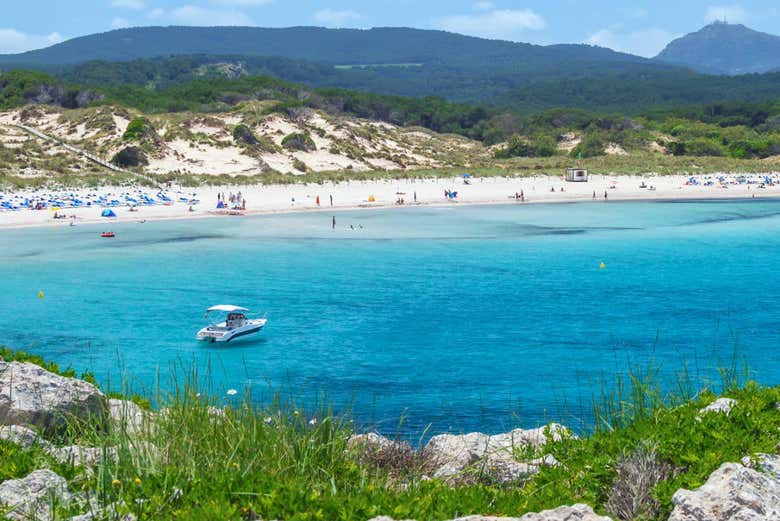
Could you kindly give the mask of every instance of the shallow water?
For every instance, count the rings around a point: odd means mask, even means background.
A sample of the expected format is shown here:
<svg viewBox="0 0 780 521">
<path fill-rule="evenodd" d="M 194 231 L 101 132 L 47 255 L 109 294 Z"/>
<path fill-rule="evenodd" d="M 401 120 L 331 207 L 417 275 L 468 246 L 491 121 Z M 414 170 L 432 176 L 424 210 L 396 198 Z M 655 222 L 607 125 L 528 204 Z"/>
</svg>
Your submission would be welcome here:
<svg viewBox="0 0 780 521">
<path fill-rule="evenodd" d="M 117 239 L 101 239 L 98 233 L 109 225 L 0 231 L 0 344 L 28 350 L 116 384 L 125 373 L 135 387 L 169 386 L 173 366 L 210 368 L 211 383 L 217 393 L 249 386 L 256 400 L 268 400 L 276 389 L 304 400 L 323 392 L 341 411 L 349 406 L 359 422 L 415 436 L 430 423 L 432 432 L 480 430 L 493 433 L 516 425 L 531 426 L 551 419 L 582 427 L 589 421 L 592 394 L 613 385 L 615 375 L 654 361 L 669 384 L 684 366 L 702 381 L 716 377 L 718 365 L 730 365 L 736 342 L 759 382 L 776 383 L 780 380 L 778 310 L 780 299 L 780 201 L 760 201 L 591 203 L 345 212 L 336 214 L 337 230 L 331 230 L 331 213 L 314 213 L 246 218 L 113 224 Z M 268 311 L 269 325 L 261 337 L 220 348 L 193 341 L 205 308 L 215 303 L 233 303 Z"/>
</svg>

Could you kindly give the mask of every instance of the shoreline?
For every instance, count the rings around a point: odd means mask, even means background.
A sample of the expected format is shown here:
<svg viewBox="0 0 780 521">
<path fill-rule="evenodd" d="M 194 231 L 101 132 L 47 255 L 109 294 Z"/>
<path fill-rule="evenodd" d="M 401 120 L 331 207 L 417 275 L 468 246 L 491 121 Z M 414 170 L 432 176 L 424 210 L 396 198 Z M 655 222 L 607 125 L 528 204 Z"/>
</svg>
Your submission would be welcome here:
<svg viewBox="0 0 780 521">
<path fill-rule="evenodd" d="M 117 216 L 108 220 L 99 214 L 106 207 L 98 204 L 76 208 L 65 207 L 57 212 L 76 218 L 53 219 L 51 209 L 35 210 L 25 209 L 0 211 L 0 229 L 58 226 L 89 224 L 103 224 L 240 217 L 316 212 L 321 213 L 382 209 L 423 208 L 440 208 L 481 205 L 503 205 L 552 204 L 583 202 L 697 200 L 743 200 L 780 198 L 780 179 L 777 174 L 713 174 L 648 177 L 594 175 L 585 183 L 564 182 L 560 177 L 540 176 L 525 178 L 472 178 L 467 185 L 463 177 L 415 180 L 354 181 L 319 185 L 213 186 L 202 188 L 175 187 L 164 189 L 165 193 L 175 199 L 184 195 L 197 198 L 200 202 L 190 208 L 189 202 L 176 201 L 171 204 L 139 205 L 136 212 L 130 212 L 130 205 L 112 206 Z M 15 199 L 41 200 L 66 193 L 73 197 L 121 197 L 133 190 L 153 196 L 158 190 L 138 188 L 107 186 L 96 189 L 82 189 L 59 192 L 52 190 L 4 192 L 0 202 Z M 235 190 L 247 201 L 245 210 L 229 215 L 227 210 L 216 210 L 217 194 L 224 193 L 226 197 Z M 444 200 L 445 189 L 458 192 L 458 198 Z M 524 201 L 517 200 L 513 194 L 523 193 Z M 762 184 L 766 178 L 771 178 L 771 184 Z M 335 201 L 331 207 L 330 196 Z"/>
</svg>

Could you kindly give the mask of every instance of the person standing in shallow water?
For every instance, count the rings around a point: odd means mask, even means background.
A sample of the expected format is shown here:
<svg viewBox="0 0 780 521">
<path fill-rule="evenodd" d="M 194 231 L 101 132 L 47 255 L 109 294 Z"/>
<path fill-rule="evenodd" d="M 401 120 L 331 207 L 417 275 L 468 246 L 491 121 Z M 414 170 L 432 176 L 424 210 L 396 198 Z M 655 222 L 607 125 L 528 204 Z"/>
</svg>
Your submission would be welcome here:
<svg viewBox="0 0 780 521">
<path fill-rule="evenodd" d="M 332 218 L 332 229 L 335 230 L 336 225 L 336 221 L 335 214 Z"/>
</svg>

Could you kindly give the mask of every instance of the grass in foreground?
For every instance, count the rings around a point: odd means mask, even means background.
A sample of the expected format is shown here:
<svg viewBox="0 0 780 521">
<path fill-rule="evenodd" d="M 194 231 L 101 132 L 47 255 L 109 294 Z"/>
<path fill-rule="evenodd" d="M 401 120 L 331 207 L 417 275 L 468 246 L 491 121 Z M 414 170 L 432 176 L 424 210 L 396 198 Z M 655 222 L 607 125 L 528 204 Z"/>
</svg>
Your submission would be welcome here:
<svg viewBox="0 0 780 521">
<path fill-rule="evenodd" d="M 738 386 L 729 378 L 725 394 L 740 401 L 730 415 L 698 413 L 716 397 L 707 391 L 694 398 L 661 394 L 652 378 L 633 378 L 624 392 L 598 400 L 596 431 L 581 439 L 572 438 L 547 446 L 543 453 L 552 453 L 562 465 L 546 469 L 525 484 L 499 485 L 479 477 L 470 485 L 453 488 L 437 480 L 426 480 L 412 467 L 399 479 L 398 468 L 351 457 L 345 448 L 353 426 L 348 419 L 336 416 L 325 407 L 307 415 L 293 404 L 278 402 L 262 408 L 245 399 L 236 399 L 230 408 L 220 409 L 194 385 L 182 386 L 160 402 L 168 411 L 158 416 L 153 428 L 139 438 L 120 430 L 106 433 L 100 428 L 72 427 L 71 437 L 88 446 L 119 446 L 119 462 L 102 463 L 89 478 L 71 468 L 51 467 L 69 480 L 72 491 L 90 491 L 103 506 L 119 502 L 121 511 L 133 512 L 140 520 L 195 519 L 361 520 L 385 513 L 398 519 L 441 520 L 474 513 L 511 516 L 585 501 L 600 512 L 624 519 L 637 472 L 657 474 L 657 481 L 647 490 L 649 499 L 629 508 L 632 518 L 665 520 L 671 509 L 671 495 L 679 488 L 697 488 L 720 464 L 760 452 L 774 452 L 778 441 L 780 388 L 768 388 L 749 382 Z M 53 464 L 45 455 L 0 443 L 0 479 L 25 476 L 31 469 Z"/>
</svg>

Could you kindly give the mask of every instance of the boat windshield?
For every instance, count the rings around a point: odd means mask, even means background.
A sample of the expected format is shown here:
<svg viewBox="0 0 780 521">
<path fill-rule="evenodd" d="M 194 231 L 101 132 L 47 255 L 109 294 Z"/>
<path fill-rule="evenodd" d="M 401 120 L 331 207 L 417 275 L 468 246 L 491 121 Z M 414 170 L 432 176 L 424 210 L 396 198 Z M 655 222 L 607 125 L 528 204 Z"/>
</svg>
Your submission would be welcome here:
<svg viewBox="0 0 780 521">
<path fill-rule="evenodd" d="M 229 328 L 242 327 L 246 322 L 246 316 L 242 313 L 228 313 L 226 321 L 226 326 Z"/>
</svg>

